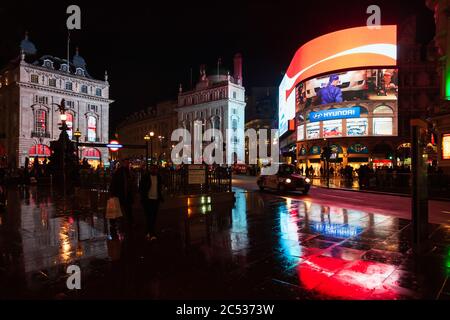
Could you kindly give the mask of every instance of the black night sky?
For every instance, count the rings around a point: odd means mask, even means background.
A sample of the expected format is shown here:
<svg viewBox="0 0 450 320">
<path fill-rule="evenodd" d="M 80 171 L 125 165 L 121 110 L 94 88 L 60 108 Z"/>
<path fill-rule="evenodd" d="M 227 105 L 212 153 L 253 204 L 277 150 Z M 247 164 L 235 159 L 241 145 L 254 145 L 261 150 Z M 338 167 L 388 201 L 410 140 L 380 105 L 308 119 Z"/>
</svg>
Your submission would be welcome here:
<svg viewBox="0 0 450 320">
<path fill-rule="evenodd" d="M 191 67 L 196 81 L 199 65 L 204 62 L 210 68 L 216 68 L 218 57 L 232 71 L 232 58 L 235 52 L 243 53 L 244 85 L 248 88 L 256 86 L 277 86 L 295 51 L 305 42 L 323 34 L 345 28 L 364 25 L 368 16 L 366 12 L 367 5 L 378 4 L 382 10 L 382 24 L 400 23 L 409 16 L 416 15 L 418 19 L 418 40 L 423 43 L 430 42 L 434 33 L 433 13 L 425 7 L 425 0 L 399 1 L 383 1 L 367 0 L 266 2 L 262 1 L 249 2 L 239 1 L 186 1 L 178 2 L 169 0 L 156 3 L 148 1 L 68 2 L 62 1 L 54 2 L 36 1 L 14 5 L 3 1 L 0 5 L 0 67 L 19 54 L 19 44 L 27 29 L 40 55 L 49 54 L 61 57 L 66 57 L 66 7 L 71 4 L 79 4 L 82 12 L 82 30 L 71 33 L 73 55 L 75 46 L 80 46 L 80 54 L 86 59 L 88 70 L 95 78 L 103 79 L 104 69 L 108 70 L 111 89 L 110 96 L 116 101 L 111 106 L 111 125 L 113 126 L 126 115 L 161 100 L 176 97 L 179 83 L 183 83 L 185 88 L 189 86 L 190 72 Z"/>
</svg>

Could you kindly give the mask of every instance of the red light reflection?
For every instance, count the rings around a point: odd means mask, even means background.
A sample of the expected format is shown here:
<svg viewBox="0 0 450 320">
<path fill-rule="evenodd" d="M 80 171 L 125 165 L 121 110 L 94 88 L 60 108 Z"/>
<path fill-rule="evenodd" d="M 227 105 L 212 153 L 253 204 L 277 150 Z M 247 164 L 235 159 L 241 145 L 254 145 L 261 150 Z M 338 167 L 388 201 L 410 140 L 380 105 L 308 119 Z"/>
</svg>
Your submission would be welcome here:
<svg viewBox="0 0 450 320">
<path fill-rule="evenodd" d="M 307 289 L 311 290 L 313 289 L 319 293 L 332 298 L 362 300 L 372 300 L 376 299 L 385 300 L 393 300 L 399 297 L 394 289 L 386 285 L 383 285 L 384 280 L 394 272 L 395 267 L 390 265 L 369 261 L 360 260 L 352 262 L 337 258 L 320 256 L 311 256 L 298 265 L 298 271 L 300 283 Z"/>
</svg>

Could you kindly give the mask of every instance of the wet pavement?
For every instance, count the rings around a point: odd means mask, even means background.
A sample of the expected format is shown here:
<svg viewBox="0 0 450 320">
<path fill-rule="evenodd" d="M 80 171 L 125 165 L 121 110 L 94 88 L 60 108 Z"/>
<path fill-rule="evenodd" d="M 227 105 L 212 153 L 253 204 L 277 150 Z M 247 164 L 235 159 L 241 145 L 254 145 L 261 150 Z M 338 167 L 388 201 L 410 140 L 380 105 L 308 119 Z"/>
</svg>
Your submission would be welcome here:
<svg viewBox="0 0 450 320">
<path fill-rule="evenodd" d="M 206 202 L 201 206 L 168 211 L 161 210 L 158 220 L 159 239 L 151 243 L 144 239 L 143 218 L 138 202 L 135 208 L 136 226 L 121 234 L 118 240 L 110 240 L 102 204 L 96 211 L 65 212 L 57 209 L 51 190 L 33 188 L 10 190 L 8 211 L 0 214 L 0 298 L 61 299 L 289 299 L 450 299 L 450 285 L 447 279 L 450 272 L 450 225 L 429 224 L 430 250 L 420 258 L 414 256 L 411 249 L 411 224 L 409 220 L 384 214 L 337 205 L 324 204 L 309 197 L 283 197 L 269 192 L 263 193 L 235 188 L 236 198 L 234 206 L 218 205 Z M 66 286 L 67 267 L 72 264 L 80 265 L 82 274 L 82 290 L 68 290 Z"/>
</svg>

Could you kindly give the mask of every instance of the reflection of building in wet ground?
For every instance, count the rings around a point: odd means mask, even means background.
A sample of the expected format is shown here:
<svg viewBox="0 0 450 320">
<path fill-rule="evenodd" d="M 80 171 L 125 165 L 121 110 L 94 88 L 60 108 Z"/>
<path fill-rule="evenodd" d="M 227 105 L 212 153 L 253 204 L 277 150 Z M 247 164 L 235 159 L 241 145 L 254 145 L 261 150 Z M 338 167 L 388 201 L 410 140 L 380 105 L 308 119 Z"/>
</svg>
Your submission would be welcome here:
<svg viewBox="0 0 450 320">
<path fill-rule="evenodd" d="M 35 289 L 50 283 L 59 281 L 66 275 L 65 270 L 67 266 L 74 263 L 80 266 L 86 266 L 93 259 L 107 259 L 106 235 L 104 231 L 104 221 L 101 216 L 93 215 L 71 216 L 57 216 L 55 204 L 47 191 L 33 187 L 21 189 L 9 190 L 9 208 L 2 221 L 0 236 L 3 244 L 1 249 L 7 258 L 1 267 L 13 278 L 24 278 L 27 286 Z M 14 239 L 8 238 L 9 233 L 15 234 Z"/>
<path fill-rule="evenodd" d="M 411 254 L 411 224 L 409 220 L 359 210 L 319 204 L 309 197 L 302 200 L 280 197 L 271 193 L 248 192 L 235 188 L 237 202 L 229 206 L 209 203 L 206 196 L 203 204 L 177 210 L 161 210 L 158 217 L 158 240 L 150 242 L 144 240 L 144 222 L 141 209 L 136 202 L 136 229 L 117 240 L 111 241 L 105 237 L 102 217 L 97 215 L 82 217 L 78 221 L 76 216 L 55 217 L 50 197 L 47 205 L 45 192 L 35 191 L 20 201 L 17 191 L 10 200 L 14 203 L 2 218 L 0 226 L 0 297 L 52 297 L 61 292 L 70 298 L 220 299 L 262 298 L 279 299 L 380 299 L 449 298 L 450 286 L 446 281 L 449 271 L 450 230 L 447 226 L 429 225 L 431 250 L 419 259 Z M 65 265 L 75 262 L 81 264 L 83 275 L 82 290 L 75 293 L 65 289 Z"/>
</svg>

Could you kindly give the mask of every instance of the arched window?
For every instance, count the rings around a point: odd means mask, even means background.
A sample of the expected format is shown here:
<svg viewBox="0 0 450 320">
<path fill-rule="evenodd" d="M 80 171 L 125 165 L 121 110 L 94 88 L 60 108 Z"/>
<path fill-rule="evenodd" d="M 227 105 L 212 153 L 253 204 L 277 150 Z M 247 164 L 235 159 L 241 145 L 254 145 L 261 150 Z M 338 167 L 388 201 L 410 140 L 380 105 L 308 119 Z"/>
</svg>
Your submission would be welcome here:
<svg viewBox="0 0 450 320">
<path fill-rule="evenodd" d="M 96 141 L 97 133 L 97 119 L 93 116 L 88 116 L 87 121 L 87 137 L 89 142 L 94 142 Z"/>
<path fill-rule="evenodd" d="M 47 111 L 43 109 L 38 109 L 36 110 L 35 111 L 35 130 L 36 135 L 40 136 L 44 136 L 47 130 Z"/>
<path fill-rule="evenodd" d="M 373 113 L 376 114 L 382 114 L 391 115 L 393 114 L 393 110 L 389 107 L 384 105 L 380 105 L 382 106 L 379 106 L 375 109 L 374 109 Z"/>
<path fill-rule="evenodd" d="M 376 117 L 374 115 L 373 122 L 373 135 L 393 135 L 393 110 L 388 106 L 382 105 L 375 108 L 373 112 Z"/>
<path fill-rule="evenodd" d="M 51 151 L 49 147 L 45 145 L 41 144 L 39 144 L 32 146 L 29 150 L 29 157 L 48 157 L 51 155 Z"/>
<path fill-rule="evenodd" d="M 66 124 L 68 128 L 67 131 L 67 133 L 69 137 L 69 139 L 72 139 L 73 135 L 73 114 L 69 113 L 66 113 Z"/>
<path fill-rule="evenodd" d="M 212 121 L 213 127 L 214 129 L 221 130 L 220 125 L 220 118 L 217 116 L 215 116 Z"/>
</svg>

